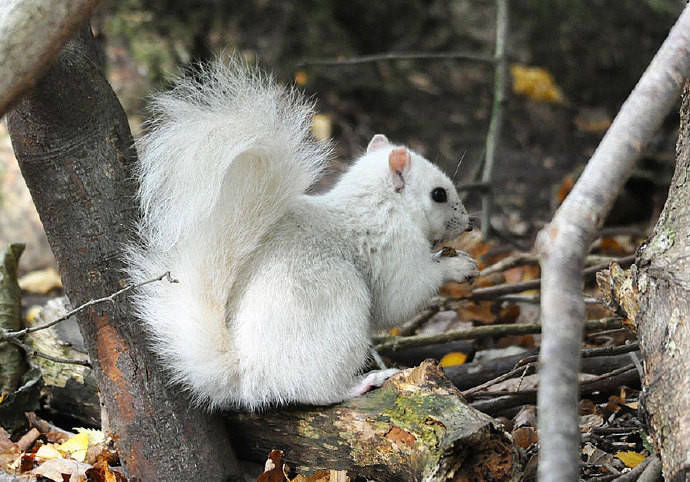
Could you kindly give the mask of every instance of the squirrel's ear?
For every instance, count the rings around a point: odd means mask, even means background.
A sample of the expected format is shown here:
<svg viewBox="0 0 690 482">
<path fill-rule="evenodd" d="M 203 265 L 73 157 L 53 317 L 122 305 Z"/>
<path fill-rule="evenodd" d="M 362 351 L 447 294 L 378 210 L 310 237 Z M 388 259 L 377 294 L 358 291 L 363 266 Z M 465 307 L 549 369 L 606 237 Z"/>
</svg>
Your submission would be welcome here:
<svg viewBox="0 0 690 482">
<path fill-rule="evenodd" d="M 367 153 L 376 150 L 386 147 L 390 145 L 390 143 L 386 136 L 382 134 L 377 134 L 372 137 L 369 143 L 367 149 Z"/>
<path fill-rule="evenodd" d="M 403 188 L 405 184 L 404 179 L 404 174 L 409 170 L 411 161 L 411 156 L 409 152 L 406 148 L 397 148 L 392 150 L 389 156 L 389 165 L 393 178 L 393 182 L 396 192 L 400 192 Z"/>
</svg>

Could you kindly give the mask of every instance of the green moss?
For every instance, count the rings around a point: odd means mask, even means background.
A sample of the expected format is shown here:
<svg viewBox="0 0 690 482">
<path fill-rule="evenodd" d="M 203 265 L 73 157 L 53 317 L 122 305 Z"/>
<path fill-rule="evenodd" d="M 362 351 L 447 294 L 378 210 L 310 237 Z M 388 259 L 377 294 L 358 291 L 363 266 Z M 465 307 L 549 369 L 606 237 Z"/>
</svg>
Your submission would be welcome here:
<svg viewBox="0 0 690 482">
<path fill-rule="evenodd" d="M 437 450 L 441 443 L 442 436 L 444 432 L 443 428 L 435 423 L 425 423 L 430 419 L 434 419 L 433 414 L 439 411 L 438 398 L 434 397 L 432 393 L 418 393 L 396 398 L 394 405 L 388 410 L 386 410 L 382 413 L 389 418 L 393 424 L 405 430 L 421 435 L 421 442 L 428 448 L 433 451 Z"/>
<path fill-rule="evenodd" d="M 310 415 L 306 415 L 303 419 L 298 421 L 298 431 L 299 435 L 308 438 L 315 439 L 319 439 L 320 437 L 319 431 L 313 427 L 313 423 L 314 417 Z"/>
</svg>

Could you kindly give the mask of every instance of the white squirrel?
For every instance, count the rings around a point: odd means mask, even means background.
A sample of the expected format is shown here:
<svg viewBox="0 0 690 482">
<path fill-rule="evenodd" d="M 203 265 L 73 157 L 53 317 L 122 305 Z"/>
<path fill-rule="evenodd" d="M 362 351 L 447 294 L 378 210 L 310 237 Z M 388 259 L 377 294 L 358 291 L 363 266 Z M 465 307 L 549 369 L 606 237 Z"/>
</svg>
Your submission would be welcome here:
<svg viewBox="0 0 690 482">
<path fill-rule="evenodd" d="M 304 194 L 325 168 L 331 149 L 309 135 L 314 103 L 237 60 L 212 62 L 193 76 L 179 78 L 172 90 L 154 97 L 149 132 L 138 141 L 141 220 L 139 227 L 141 242 L 128 250 L 128 272 L 134 282 L 142 282 L 169 270 L 179 283 L 152 283 L 142 287 L 134 298 L 135 309 L 151 334 L 151 344 L 176 383 L 189 390 L 197 403 L 213 408 L 238 407 L 254 410 L 285 403 L 328 404 L 346 400 L 379 383 L 395 370 L 359 374 L 368 362 L 371 329 L 390 327 L 413 316 L 447 280 L 464 281 L 477 275 L 476 263 L 464 252 L 455 257 L 432 257 L 432 247 L 471 228 L 471 222 L 450 179 L 423 157 L 377 133 L 371 140 L 366 151 L 325 195 Z"/>
</svg>

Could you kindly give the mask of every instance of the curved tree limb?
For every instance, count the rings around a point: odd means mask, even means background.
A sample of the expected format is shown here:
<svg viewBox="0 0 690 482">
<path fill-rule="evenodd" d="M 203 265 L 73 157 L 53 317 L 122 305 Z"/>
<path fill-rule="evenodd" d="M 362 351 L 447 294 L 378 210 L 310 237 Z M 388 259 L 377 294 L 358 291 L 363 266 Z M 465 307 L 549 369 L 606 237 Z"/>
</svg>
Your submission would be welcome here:
<svg viewBox="0 0 690 482">
<path fill-rule="evenodd" d="M 690 74 L 690 6 L 686 6 L 675 26 L 622 108 L 573 189 L 550 223 L 539 234 L 537 243 L 542 269 L 542 299 L 543 335 L 540 358 L 542 380 L 538 399 L 540 443 L 539 480 L 577 480 L 579 475 L 579 435 L 577 412 L 577 375 L 584 317 L 584 304 L 581 293 L 582 276 L 585 254 L 644 147 L 677 101 L 684 81 Z"/>
<path fill-rule="evenodd" d="M 82 23 L 88 19 L 100 3 L 100 0 L 4 0 L 0 13 L 0 116 L 2 116 L 16 99 L 31 87 L 56 58 L 62 47 L 73 35 Z"/>
</svg>

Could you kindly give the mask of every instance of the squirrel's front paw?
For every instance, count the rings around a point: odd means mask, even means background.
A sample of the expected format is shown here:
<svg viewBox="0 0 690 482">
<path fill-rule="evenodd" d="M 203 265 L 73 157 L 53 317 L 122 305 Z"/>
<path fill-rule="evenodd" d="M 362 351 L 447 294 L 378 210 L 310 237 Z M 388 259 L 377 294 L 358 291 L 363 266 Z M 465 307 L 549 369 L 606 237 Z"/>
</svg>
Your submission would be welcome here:
<svg viewBox="0 0 690 482">
<path fill-rule="evenodd" d="M 457 250 L 457 256 L 441 258 L 440 262 L 443 266 L 444 276 L 444 281 L 468 282 L 472 282 L 479 276 L 479 272 L 477 268 L 477 262 L 467 254 Z"/>
</svg>

